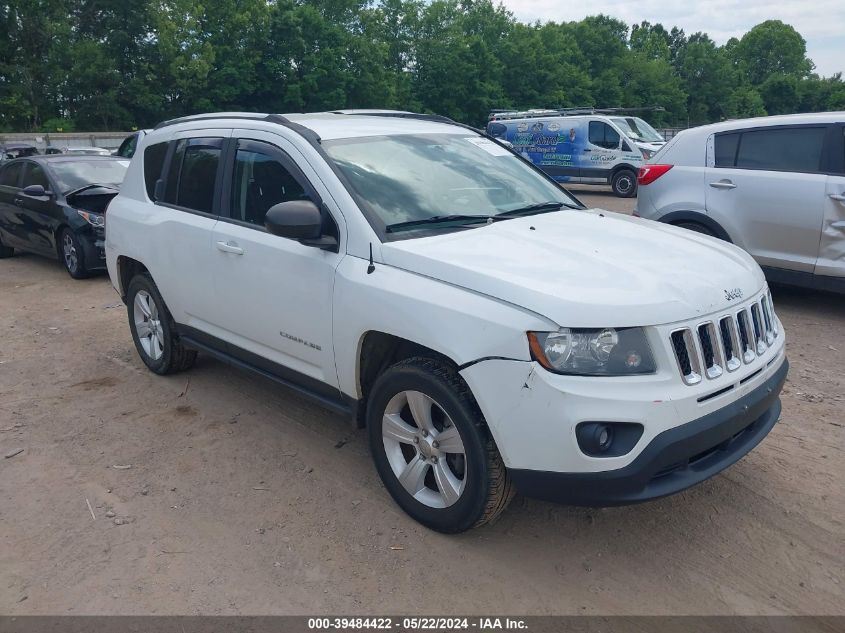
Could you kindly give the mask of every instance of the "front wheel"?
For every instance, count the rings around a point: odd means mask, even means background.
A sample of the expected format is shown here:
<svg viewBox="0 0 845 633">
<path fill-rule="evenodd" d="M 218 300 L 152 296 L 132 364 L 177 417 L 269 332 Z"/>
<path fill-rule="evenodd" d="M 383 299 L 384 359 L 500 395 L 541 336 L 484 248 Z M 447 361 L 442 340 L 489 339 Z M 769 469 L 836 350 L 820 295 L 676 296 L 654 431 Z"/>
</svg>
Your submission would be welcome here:
<svg viewBox="0 0 845 633">
<path fill-rule="evenodd" d="M 158 374 L 167 374 L 185 370 L 192 366 L 196 357 L 196 351 L 185 348 L 175 335 L 173 320 L 157 288 L 149 276 L 143 274 L 135 276 L 130 282 L 127 291 L 126 303 L 128 309 L 129 325 L 138 354 L 150 370 Z"/>
<path fill-rule="evenodd" d="M 628 169 L 621 169 L 613 175 L 611 182 L 612 189 L 615 195 L 625 198 L 633 197 L 636 193 L 637 189 L 637 178 L 634 172 Z"/>
<path fill-rule="evenodd" d="M 427 527 L 446 533 L 457 533 L 492 521 L 504 510 L 513 496 L 513 490 L 505 466 L 484 422 L 483 417 L 467 386 L 454 369 L 430 359 L 412 358 L 393 365 L 376 380 L 368 399 L 367 422 L 370 447 L 379 475 L 393 498 L 409 515 Z"/>
<path fill-rule="evenodd" d="M 60 234 L 60 245 L 62 262 L 66 270 L 73 279 L 82 279 L 90 276 L 85 265 L 84 252 L 78 237 L 68 228 L 64 228 Z"/>
</svg>

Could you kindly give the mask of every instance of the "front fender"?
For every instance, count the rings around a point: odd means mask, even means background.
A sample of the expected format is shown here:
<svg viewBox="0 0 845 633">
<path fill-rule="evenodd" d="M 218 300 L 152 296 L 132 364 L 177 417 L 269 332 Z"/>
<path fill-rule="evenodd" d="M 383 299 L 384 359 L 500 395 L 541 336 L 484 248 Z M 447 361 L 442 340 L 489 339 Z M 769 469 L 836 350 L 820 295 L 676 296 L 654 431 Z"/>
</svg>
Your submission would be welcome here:
<svg viewBox="0 0 845 633">
<path fill-rule="evenodd" d="M 461 366 L 488 357 L 499 357 L 530 361 L 526 331 L 558 329 L 556 325 L 546 318 L 511 304 L 439 281 L 377 262 L 371 275 L 367 273 L 368 260 L 346 256 L 337 269 L 333 299 L 334 350 L 340 388 L 346 394 L 356 398 L 360 397 L 357 377 L 358 357 L 361 341 L 368 331 L 376 331 L 402 338 L 434 350 Z"/>
</svg>

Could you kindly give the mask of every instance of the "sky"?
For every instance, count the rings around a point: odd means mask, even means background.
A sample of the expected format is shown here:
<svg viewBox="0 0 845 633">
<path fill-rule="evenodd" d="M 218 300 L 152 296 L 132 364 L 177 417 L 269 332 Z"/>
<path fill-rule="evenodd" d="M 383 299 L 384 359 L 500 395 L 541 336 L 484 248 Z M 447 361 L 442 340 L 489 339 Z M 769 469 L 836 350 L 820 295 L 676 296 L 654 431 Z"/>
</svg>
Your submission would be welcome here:
<svg viewBox="0 0 845 633">
<path fill-rule="evenodd" d="M 522 22 L 546 21 L 566 22 L 601 13 L 623 20 L 630 25 L 645 20 L 654 23 L 660 22 L 669 31 L 673 25 L 682 28 L 687 35 L 700 31 L 707 33 L 719 45 L 723 44 L 731 37 L 740 37 L 753 26 L 768 19 L 778 19 L 793 26 L 807 41 L 808 56 L 816 65 L 815 72 L 823 76 L 829 76 L 837 72 L 845 72 L 845 0 L 793 0 L 786 2 L 767 0 L 700 0 L 693 2 L 658 0 L 596 0 L 592 2 L 568 2 L 564 0 L 502 0 L 503 4 Z"/>
</svg>

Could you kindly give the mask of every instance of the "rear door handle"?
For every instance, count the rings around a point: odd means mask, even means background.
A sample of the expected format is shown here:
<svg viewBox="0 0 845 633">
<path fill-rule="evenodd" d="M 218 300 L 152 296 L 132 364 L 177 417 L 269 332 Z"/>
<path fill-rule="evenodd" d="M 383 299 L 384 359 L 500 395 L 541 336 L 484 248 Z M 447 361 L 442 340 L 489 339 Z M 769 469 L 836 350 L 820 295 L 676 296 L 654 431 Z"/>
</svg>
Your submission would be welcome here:
<svg viewBox="0 0 845 633">
<path fill-rule="evenodd" d="M 719 189 L 731 189 L 736 188 L 736 185 L 730 181 L 724 180 L 708 183 L 711 187 Z"/>
<path fill-rule="evenodd" d="M 244 250 L 240 247 L 233 243 L 229 242 L 217 241 L 216 244 L 217 249 L 224 252 L 231 253 L 237 255 L 244 255 Z"/>
<path fill-rule="evenodd" d="M 22 198 L 16 197 L 14 199 L 14 204 L 17 206 L 22 207 L 24 202 Z"/>
<path fill-rule="evenodd" d="M 845 202 L 845 195 L 841 194 L 830 193 L 832 194 L 828 194 L 831 199 L 836 200 L 841 202 Z"/>
<path fill-rule="evenodd" d="M 592 152 L 592 150 L 588 148 L 584 148 L 583 151 L 584 152 Z"/>
</svg>

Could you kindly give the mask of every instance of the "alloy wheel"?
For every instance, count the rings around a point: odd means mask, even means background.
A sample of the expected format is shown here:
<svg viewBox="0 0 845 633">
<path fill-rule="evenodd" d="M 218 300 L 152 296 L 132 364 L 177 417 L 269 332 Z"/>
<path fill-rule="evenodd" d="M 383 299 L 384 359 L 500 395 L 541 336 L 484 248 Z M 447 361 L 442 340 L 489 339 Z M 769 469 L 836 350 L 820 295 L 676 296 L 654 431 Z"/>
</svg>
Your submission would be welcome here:
<svg viewBox="0 0 845 633">
<path fill-rule="evenodd" d="M 417 391 L 401 391 L 389 401 L 384 413 L 382 423 L 382 438 L 388 462 L 394 474 L 402 486 L 414 499 L 431 508 L 447 508 L 459 500 L 466 484 L 466 461 L 464 445 L 457 428 L 443 408 L 427 395 Z"/>
<path fill-rule="evenodd" d="M 78 255 L 71 234 L 66 232 L 63 237 L 63 254 L 65 263 L 68 270 L 73 273 L 77 272 L 78 262 Z"/>
<path fill-rule="evenodd" d="M 143 350 L 151 360 L 158 360 L 164 353 L 164 333 L 157 306 L 151 295 L 146 290 L 140 290 L 135 294 L 133 314 L 136 332 L 138 339 Z"/>
</svg>

